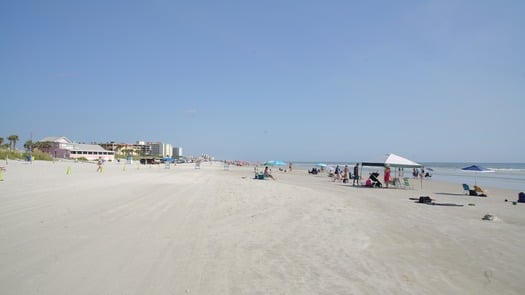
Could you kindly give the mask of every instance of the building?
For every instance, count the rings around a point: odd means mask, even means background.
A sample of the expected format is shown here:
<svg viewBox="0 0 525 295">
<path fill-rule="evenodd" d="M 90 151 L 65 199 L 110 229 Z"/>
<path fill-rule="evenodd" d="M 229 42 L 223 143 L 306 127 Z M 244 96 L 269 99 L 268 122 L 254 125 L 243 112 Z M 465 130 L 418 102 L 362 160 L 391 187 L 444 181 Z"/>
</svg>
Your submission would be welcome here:
<svg viewBox="0 0 525 295">
<path fill-rule="evenodd" d="M 115 152 L 115 155 L 119 155 L 126 156 L 130 155 L 133 156 L 147 156 L 151 154 L 151 146 L 148 144 L 146 144 L 142 141 L 138 141 L 136 144 L 120 143 L 111 142 L 107 143 L 101 143 L 100 146 L 107 150 Z"/>
<path fill-rule="evenodd" d="M 182 147 L 176 147 L 174 148 L 173 149 L 173 157 L 176 159 L 181 159 L 183 156 Z"/>
<path fill-rule="evenodd" d="M 143 141 L 138 141 L 136 145 L 138 146 L 140 150 L 140 154 L 144 156 L 152 155 L 151 154 L 151 145 L 149 144 L 147 144 Z"/>
<path fill-rule="evenodd" d="M 37 142 L 44 143 L 49 143 L 49 144 L 41 148 L 43 152 L 46 152 L 55 158 L 72 159 L 77 159 L 84 158 L 92 161 L 101 158 L 106 161 L 115 161 L 115 152 L 104 149 L 102 146 L 94 144 L 83 144 L 75 143 L 67 138 L 65 137 L 46 137 Z"/>
<path fill-rule="evenodd" d="M 151 156 L 168 157 L 172 157 L 173 155 L 173 149 L 171 144 L 166 144 L 159 142 L 155 143 L 150 143 L 151 149 Z"/>
</svg>

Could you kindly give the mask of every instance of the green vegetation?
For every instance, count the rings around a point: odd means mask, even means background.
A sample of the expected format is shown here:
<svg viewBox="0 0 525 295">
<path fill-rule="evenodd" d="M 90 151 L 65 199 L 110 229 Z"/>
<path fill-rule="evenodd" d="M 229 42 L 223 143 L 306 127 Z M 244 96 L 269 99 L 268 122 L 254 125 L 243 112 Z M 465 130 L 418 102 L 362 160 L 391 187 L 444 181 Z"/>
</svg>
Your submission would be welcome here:
<svg viewBox="0 0 525 295">
<path fill-rule="evenodd" d="M 122 160 L 127 160 L 127 155 L 115 154 L 115 160 L 121 159 Z M 139 160 L 145 157 L 135 156 L 132 155 L 131 158 L 132 156 L 133 161 L 135 161 Z"/>
<path fill-rule="evenodd" d="M 20 140 L 18 135 L 11 135 L 7 137 L 9 142 L 4 144 L 5 140 L 3 137 L 0 137 L 0 159 L 26 160 L 29 155 L 29 152 L 25 151 L 20 151 L 16 150 L 16 143 Z M 52 160 L 52 156 L 42 150 L 51 146 L 49 142 L 41 142 L 33 143 L 30 139 L 24 143 L 24 148 L 27 150 L 32 150 L 31 155 L 34 160 L 41 160 L 50 161 Z"/>
<path fill-rule="evenodd" d="M 14 160 L 25 160 L 27 157 L 29 153 L 27 152 L 13 151 L 7 150 L 9 149 L 0 148 L 0 159 L 5 160 L 6 158 Z M 40 160 L 49 161 L 53 160 L 51 156 L 47 153 L 37 150 L 35 150 L 31 153 L 34 160 Z"/>
<path fill-rule="evenodd" d="M 11 150 L 15 150 L 16 148 L 16 142 L 19 141 L 19 136 L 17 135 L 11 135 L 7 137 L 10 142 L 10 148 Z"/>
<path fill-rule="evenodd" d="M 16 149 L 16 142 L 19 141 L 19 136 L 17 135 L 11 135 L 7 137 L 7 140 L 9 140 L 9 143 L 5 143 L 4 144 L 5 140 L 3 137 L 0 137 L 0 150 L 4 150 L 7 149 L 11 151 L 15 151 Z M 10 155 L 6 153 L 4 156 L 7 155 L 9 156 Z M 13 155 L 14 158 L 16 158 L 16 155 Z"/>
<path fill-rule="evenodd" d="M 23 159 L 24 157 L 25 156 L 21 153 L 17 151 L 11 151 L 5 148 L 0 148 L 0 159 L 5 160 L 7 156 L 8 159 Z"/>
<path fill-rule="evenodd" d="M 34 160 L 52 161 L 53 159 L 51 155 L 45 152 L 43 152 L 39 150 L 33 150 L 31 154 L 32 154 Z M 24 153 L 24 159 L 27 157 L 28 153 L 26 153 L 28 152 Z"/>
</svg>

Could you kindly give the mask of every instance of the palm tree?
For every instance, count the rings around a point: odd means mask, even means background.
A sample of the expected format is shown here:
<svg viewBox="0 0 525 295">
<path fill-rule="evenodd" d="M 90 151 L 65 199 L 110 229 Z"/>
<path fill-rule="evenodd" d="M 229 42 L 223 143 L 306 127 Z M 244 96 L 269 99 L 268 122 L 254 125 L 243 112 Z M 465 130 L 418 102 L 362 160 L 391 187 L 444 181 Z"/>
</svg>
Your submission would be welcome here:
<svg viewBox="0 0 525 295">
<path fill-rule="evenodd" d="M 134 150 L 129 148 L 126 148 L 121 151 L 126 155 L 126 156 L 134 154 Z"/>
<path fill-rule="evenodd" d="M 49 149 L 53 146 L 53 142 L 47 141 L 43 142 L 37 142 L 33 144 L 33 148 L 36 149 L 40 150 L 40 151 L 48 153 L 50 152 Z"/>
<path fill-rule="evenodd" d="M 33 144 L 32 140 L 28 140 L 24 143 L 24 147 L 26 150 L 33 149 L 34 144 Z"/>
<path fill-rule="evenodd" d="M 17 135 L 10 135 L 8 138 L 8 139 L 10 142 L 10 146 L 11 150 L 15 150 L 16 146 L 16 142 L 19 140 L 19 136 Z"/>
</svg>

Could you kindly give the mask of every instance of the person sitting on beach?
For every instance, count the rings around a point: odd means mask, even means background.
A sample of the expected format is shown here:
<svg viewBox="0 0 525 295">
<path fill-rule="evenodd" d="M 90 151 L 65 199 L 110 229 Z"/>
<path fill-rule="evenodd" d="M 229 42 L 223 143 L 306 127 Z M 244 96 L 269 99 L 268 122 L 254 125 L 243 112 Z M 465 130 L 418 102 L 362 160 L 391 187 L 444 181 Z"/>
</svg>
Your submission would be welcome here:
<svg viewBox="0 0 525 295">
<path fill-rule="evenodd" d="M 318 174 L 318 172 L 317 168 L 313 167 L 315 168 L 313 168 L 310 170 L 308 170 L 309 175 L 310 174 L 314 174 L 314 175 Z"/>
<path fill-rule="evenodd" d="M 269 169 L 268 166 L 266 166 L 264 172 L 264 176 L 267 177 L 272 178 L 270 179 L 276 180 L 271 174 Z"/>
<path fill-rule="evenodd" d="M 486 191 L 485 191 L 480 187 L 476 185 L 474 185 L 474 190 L 478 195 L 479 196 L 487 196 L 487 195 Z"/>
</svg>

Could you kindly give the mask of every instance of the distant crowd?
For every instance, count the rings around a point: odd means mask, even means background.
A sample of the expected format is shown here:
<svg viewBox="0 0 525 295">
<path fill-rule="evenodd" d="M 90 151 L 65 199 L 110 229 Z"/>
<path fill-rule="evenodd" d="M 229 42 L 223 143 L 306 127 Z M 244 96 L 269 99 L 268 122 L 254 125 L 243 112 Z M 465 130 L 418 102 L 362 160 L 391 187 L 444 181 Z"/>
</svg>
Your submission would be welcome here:
<svg viewBox="0 0 525 295">
<path fill-rule="evenodd" d="M 352 179 L 352 186 L 358 186 L 363 185 L 369 187 L 382 187 L 384 186 L 388 188 L 390 184 L 393 184 L 400 179 L 404 178 L 404 173 L 402 168 L 397 168 L 397 177 L 392 177 L 392 173 L 391 168 L 387 165 L 384 170 L 383 175 L 383 182 L 379 181 L 380 172 L 371 172 L 365 182 L 361 184 L 360 181 L 361 180 L 359 168 L 359 163 L 356 163 L 353 168 L 353 174 L 350 170 L 350 166 L 346 165 L 343 166 L 337 165 L 333 168 L 331 167 L 327 172 L 323 166 L 319 168 L 315 167 L 308 171 L 309 174 L 317 175 L 326 172 L 333 182 L 338 182 L 349 183 Z M 412 175 L 414 178 L 425 177 L 431 177 L 432 175 L 423 167 L 419 169 L 417 168 L 413 168 Z"/>
</svg>

